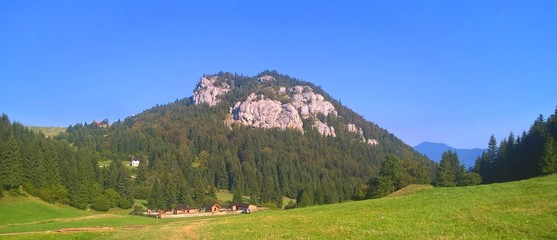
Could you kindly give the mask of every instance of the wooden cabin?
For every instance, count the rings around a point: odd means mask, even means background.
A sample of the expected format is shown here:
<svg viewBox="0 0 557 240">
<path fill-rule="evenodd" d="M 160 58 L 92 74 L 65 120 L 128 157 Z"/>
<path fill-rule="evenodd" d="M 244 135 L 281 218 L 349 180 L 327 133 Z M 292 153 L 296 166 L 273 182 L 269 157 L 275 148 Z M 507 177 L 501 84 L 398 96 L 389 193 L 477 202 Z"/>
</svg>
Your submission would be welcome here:
<svg viewBox="0 0 557 240">
<path fill-rule="evenodd" d="M 219 212 L 221 208 L 222 207 L 218 204 L 214 204 L 206 208 L 205 212 L 213 212 L 211 213 Z"/>
</svg>

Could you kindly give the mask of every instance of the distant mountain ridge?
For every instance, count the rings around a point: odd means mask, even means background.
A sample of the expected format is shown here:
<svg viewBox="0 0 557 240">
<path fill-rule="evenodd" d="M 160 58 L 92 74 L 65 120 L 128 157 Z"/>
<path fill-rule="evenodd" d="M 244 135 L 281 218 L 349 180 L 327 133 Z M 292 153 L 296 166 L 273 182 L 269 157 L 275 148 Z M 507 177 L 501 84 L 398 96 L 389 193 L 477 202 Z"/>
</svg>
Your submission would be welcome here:
<svg viewBox="0 0 557 240">
<path fill-rule="evenodd" d="M 450 150 L 457 153 L 458 157 L 460 161 L 466 168 L 473 167 L 476 159 L 480 156 L 485 149 L 478 149 L 480 148 L 472 149 L 459 149 L 455 148 L 443 143 L 423 142 L 413 147 L 413 149 L 425 155 L 432 160 L 436 162 L 440 162 L 443 152 Z"/>
</svg>

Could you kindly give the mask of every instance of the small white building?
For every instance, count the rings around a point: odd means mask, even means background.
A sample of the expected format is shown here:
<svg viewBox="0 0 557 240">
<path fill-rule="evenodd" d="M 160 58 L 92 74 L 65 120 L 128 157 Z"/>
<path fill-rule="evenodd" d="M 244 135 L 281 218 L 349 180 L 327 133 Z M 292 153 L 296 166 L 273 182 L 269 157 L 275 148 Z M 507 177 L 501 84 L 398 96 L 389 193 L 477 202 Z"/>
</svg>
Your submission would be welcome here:
<svg viewBox="0 0 557 240">
<path fill-rule="evenodd" d="M 135 158 L 135 156 L 132 156 L 132 159 L 130 163 L 130 166 L 134 167 L 138 167 L 140 162 L 139 159 Z"/>
</svg>

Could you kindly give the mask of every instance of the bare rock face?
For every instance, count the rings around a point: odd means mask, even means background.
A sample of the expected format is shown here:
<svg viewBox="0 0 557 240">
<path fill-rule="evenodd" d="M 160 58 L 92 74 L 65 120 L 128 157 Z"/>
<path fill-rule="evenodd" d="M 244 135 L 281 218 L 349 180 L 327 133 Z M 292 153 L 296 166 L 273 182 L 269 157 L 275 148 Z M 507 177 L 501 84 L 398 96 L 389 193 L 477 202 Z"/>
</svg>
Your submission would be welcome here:
<svg viewBox="0 0 557 240">
<path fill-rule="evenodd" d="M 325 136 L 336 136 L 335 129 L 316 118 L 319 113 L 325 116 L 332 114 L 337 115 L 337 112 L 331 102 L 325 100 L 322 95 L 314 93 L 312 88 L 308 86 L 296 86 L 291 88 L 279 87 L 278 94 L 290 98 L 290 103 L 283 104 L 279 101 L 270 99 L 265 96 L 252 93 L 245 101 L 236 103 L 231 110 L 232 118 L 234 122 L 238 122 L 245 125 L 265 128 L 296 129 L 303 132 L 303 126 L 302 119 L 314 118 L 314 123 L 313 127 L 320 133 Z M 273 81 L 272 76 L 265 75 L 259 78 L 260 82 L 265 81 Z"/>
<path fill-rule="evenodd" d="M 243 102 L 237 102 L 231 110 L 232 116 L 235 122 L 250 126 L 265 128 L 296 129 L 303 132 L 303 124 L 297 110 L 290 104 L 283 104 L 279 101 L 266 98 L 264 95 L 257 95 L 253 93 Z"/>
<path fill-rule="evenodd" d="M 317 116 L 317 114 L 322 114 L 327 117 L 330 114 L 337 115 L 337 112 L 331 102 L 325 100 L 323 96 L 319 94 L 314 93 L 312 88 L 308 86 L 299 86 L 299 85 L 288 89 L 287 92 L 291 94 L 292 104 L 298 109 L 299 109 L 303 117 L 307 118 L 311 116 Z"/>
<path fill-rule="evenodd" d="M 356 124 L 349 123 L 348 125 L 347 123 L 348 131 L 350 132 L 357 133 L 363 138 L 364 138 L 363 134 L 363 130 L 355 125 Z"/>
<path fill-rule="evenodd" d="M 315 119 L 313 127 L 320 133 L 325 136 L 329 136 L 336 137 L 336 135 L 334 127 L 330 126 L 329 126 L 326 124 L 317 119 Z"/>
<path fill-rule="evenodd" d="M 273 81 L 276 79 L 273 76 L 269 75 L 264 75 L 258 78 L 258 79 L 260 83 L 264 82 Z"/>
<path fill-rule="evenodd" d="M 379 142 L 375 139 L 366 139 L 363 134 L 363 130 L 355 125 L 356 124 L 349 123 L 347 126 L 349 132 L 357 133 L 360 137 L 362 142 L 366 143 L 371 146 L 374 146 L 379 144 Z"/>
<path fill-rule="evenodd" d="M 379 144 L 379 142 L 375 139 L 367 139 L 366 143 L 371 146 L 374 146 Z"/>
<path fill-rule="evenodd" d="M 195 105 L 206 104 L 213 106 L 217 105 L 220 101 L 219 96 L 226 94 L 230 90 L 230 86 L 224 81 L 219 81 L 219 78 L 216 76 L 208 78 L 203 76 L 199 81 L 193 93 L 193 97 Z"/>
</svg>

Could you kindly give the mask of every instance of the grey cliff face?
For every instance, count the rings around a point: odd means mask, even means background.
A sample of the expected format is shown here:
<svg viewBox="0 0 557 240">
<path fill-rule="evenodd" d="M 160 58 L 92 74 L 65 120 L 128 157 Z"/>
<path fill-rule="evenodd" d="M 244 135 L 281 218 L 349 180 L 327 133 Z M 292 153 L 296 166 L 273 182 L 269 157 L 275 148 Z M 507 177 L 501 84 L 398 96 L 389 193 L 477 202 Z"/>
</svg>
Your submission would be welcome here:
<svg viewBox="0 0 557 240">
<path fill-rule="evenodd" d="M 245 101 L 236 103 L 231 110 L 232 117 L 234 121 L 245 125 L 257 127 L 286 129 L 287 128 L 296 129 L 303 132 L 303 126 L 302 119 L 314 118 L 314 128 L 323 135 L 328 136 L 336 136 L 334 128 L 324 123 L 317 119 L 317 114 L 322 114 L 327 117 L 330 114 L 337 115 L 337 112 L 331 102 L 325 100 L 322 95 L 314 93 L 312 89 L 308 86 L 296 86 L 288 89 L 284 87 L 279 88 L 278 94 L 288 97 L 290 103 L 282 104 L 280 101 L 269 99 L 262 95 L 256 95 L 253 92 Z M 272 81 L 273 79 L 269 76 L 263 76 L 264 81 Z"/>
<path fill-rule="evenodd" d="M 253 92 L 244 102 L 237 102 L 231 111 L 232 117 L 234 121 L 249 126 L 265 128 L 296 129 L 303 132 L 303 124 L 297 110 L 290 104 L 283 104 L 279 101 L 266 98 L 264 95 L 257 95 Z"/>
<path fill-rule="evenodd" d="M 263 128 L 294 129 L 303 133 L 303 119 L 311 119 L 313 123 L 312 127 L 324 136 L 336 137 L 336 133 L 335 128 L 320 120 L 319 116 L 337 116 L 338 113 L 333 104 L 325 99 L 323 95 L 317 93 L 309 86 L 298 85 L 293 87 L 286 87 L 282 86 L 275 90 L 275 96 L 280 96 L 281 101 L 269 97 L 262 94 L 251 93 L 246 99 L 238 102 L 230 109 L 230 113 L 224 122 L 228 125 L 237 123 L 248 126 Z M 200 79 L 193 93 L 194 105 L 206 104 L 213 106 L 217 105 L 220 101 L 221 97 L 230 91 L 231 87 L 227 84 L 227 80 L 214 76 L 207 76 Z M 372 146 L 378 144 L 378 140 L 365 138 L 362 129 L 354 124 L 351 123 L 347 125 L 348 131 L 358 134 L 362 142 L 364 142 Z M 260 84 L 275 81 L 274 77 L 270 75 L 263 75 L 257 79 Z"/>
<path fill-rule="evenodd" d="M 230 86 L 224 82 L 218 83 L 218 77 L 214 76 L 209 78 L 203 76 L 199 81 L 193 93 L 193 97 L 195 105 L 206 104 L 213 106 L 217 105 L 220 101 L 219 97 L 225 94 L 230 90 Z"/>
<path fill-rule="evenodd" d="M 308 86 L 296 86 L 291 88 L 286 91 L 291 94 L 292 103 L 300 112 L 305 119 L 311 116 L 314 117 L 321 113 L 325 116 L 332 114 L 336 116 L 337 112 L 331 102 L 325 100 L 323 96 L 319 94 L 314 93 L 312 88 Z"/>
<path fill-rule="evenodd" d="M 348 123 L 347 126 L 349 132 L 356 133 L 360 136 L 362 142 L 366 143 L 371 146 L 374 146 L 380 143 L 375 139 L 366 139 L 363 134 L 363 130 L 352 123 Z"/>
</svg>

